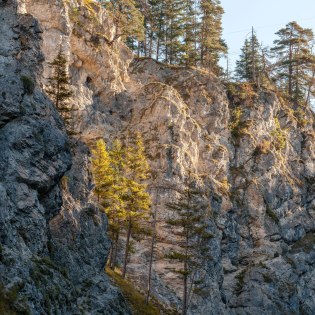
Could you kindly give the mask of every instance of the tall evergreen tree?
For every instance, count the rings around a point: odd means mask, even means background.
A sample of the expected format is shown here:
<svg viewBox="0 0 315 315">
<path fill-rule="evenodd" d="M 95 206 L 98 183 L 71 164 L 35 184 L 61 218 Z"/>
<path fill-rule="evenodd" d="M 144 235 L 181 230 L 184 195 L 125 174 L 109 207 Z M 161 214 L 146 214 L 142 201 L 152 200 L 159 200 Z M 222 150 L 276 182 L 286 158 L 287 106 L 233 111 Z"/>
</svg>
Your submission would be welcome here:
<svg viewBox="0 0 315 315">
<path fill-rule="evenodd" d="M 125 176 L 125 149 L 117 138 L 113 143 L 111 150 L 109 152 L 110 161 L 111 165 L 112 180 L 110 189 L 107 198 L 103 200 L 103 206 L 104 206 L 109 219 L 110 227 L 110 232 L 112 243 L 111 253 L 110 257 L 109 266 L 113 269 L 115 268 L 119 249 L 119 239 L 121 234 L 121 230 L 123 225 L 126 220 L 127 214 L 126 212 L 125 195 L 127 192 L 127 182 Z"/>
<path fill-rule="evenodd" d="M 200 45 L 200 60 L 201 66 L 217 74 L 221 73 L 220 72 L 220 68 L 218 65 L 219 59 L 221 54 L 227 52 L 227 47 L 225 43 L 222 39 L 222 16 L 224 11 L 221 5 L 220 0 L 200 0 L 201 20 Z"/>
<path fill-rule="evenodd" d="M 312 46 L 314 39 L 314 35 L 311 29 L 303 28 L 296 22 L 290 22 L 276 33 L 278 35 L 278 39 L 274 41 L 274 46 L 272 49 L 276 62 L 274 66 L 274 77 L 279 87 L 287 96 L 289 100 L 297 104 L 302 102 L 306 99 L 309 85 L 312 80 L 313 67 L 315 63 L 314 56 L 312 53 Z"/>
<path fill-rule="evenodd" d="M 201 293 L 201 287 L 204 282 L 205 270 L 205 262 L 211 258 L 208 245 L 209 241 L 214 236 L 208 230 L 208 223 L 210 208 L 209 204 L 202 191 L 197 186 L 197 184 L 190 173 L 185 183 L 185 188 L 177 190 L 178 196 L 175 201 L 168 204 L 168 208 L 173 212 L 173 217 L 166 222 L 175 228 L 173 232 L 179 240 L 178 243 L 178 250 L 173 251 L 165 257 L 181 264 L 181 267 L 173 270 L 181 276 L 183 283 L 182 315 L 186 315 L 189 308 L 191 299 L 194 293 Z"/>
<path fill-rule="evenodd" d="M 198 11 L 197 0 L 183 0 L 184 7 L 183 28 L 183 55 L 181 63 L 185 64 L 187 67 L 192 65 L 196 66 L 199 59 L 198 56 L 198 40 L 199 30 Z"/>
<path fill-rule="evenodd" d="M 73 105 L 68 103 L 69 98 L 73 95 L 71 88 L 71 79 L 68 74 L 67 67 L 67 60 L 60 48 L 59 53 L 53 61 L 48 64 L 52 71 L 52 76 L 48 78 L 49 85 L 46 89 L 47 94 L 52 98 L 56 107 L 64 121 L 67 129 L 69 132 L 72 128 L 71 123 L 73 109 Z"/>
<path fill-rule="evenodd" d="M 166 0 L 166 5 L 164 13 L 165 15 L 165 38 L 164 42 L 165 44 L 164 55 L 164 59 L 166 63 L 173 64 L 179 64 L 183 53 L 183 44 L 184 28 L 183 30 L 184 23 L 183 19 L 184 17 L 184 13 L 185 3 L 181 0 Z"/>
<path fill-rule="evenodd" d="M 262 79 L 265 70 L 264 59 L 261 47 L 257 38 L 256 34 L 252 33 L 251 39 L 246 39 L 244 44 L 241 50 L 242 52 L 239 59 L 236 63 L 236 75 L 238 79 L 249 82 L 259 84 Z"/>
<path fill-rule="evenodd" d="M 94 191 L 97 196 L 99 202 L 105 198 L 113 182 L 113 171 L 111 165 L 111 160 L 108 152 L 106 148 L 106 145 L 103 139 L 100 139 L 96 141 L 95 147 L 91 151 L 92 155 L 91 159 L 92 171 L 95 186 Z"/>
<path fill-rule="evenodd" d="M 114 29 L 114 34 L 112 38 L 107 42 L 111 45 L 115 42 L 120 38 L 129 39 L 129 43 L 134 40 L 142 41 L 144 37 L 144 18 L 136 4 L 135 0 L 100 0 L 99 2 L 108 10 L 109 14 L 113 21 Z"/>
<path fill-rule="evenodd" d="M 126 179 L 127 191 L 125 196 L 126 208 L 126 228 L 127 232 L 126 239 L 126 243 L 122 276 L 125 277 L 126 273 L 130 250 L 130 242 L 132 234 L 136 234 L 141 228 L 141 221 L 149 219 L 149 214 L 151 203 L 150 195 L 146 191 L 147 186 L 144 182 L 149 176 L 149 166 L 145 156 L 145 149 L 140 134 L 138 133 L 131 136 L 127 144 L 126 163 Z"/>
</svg>

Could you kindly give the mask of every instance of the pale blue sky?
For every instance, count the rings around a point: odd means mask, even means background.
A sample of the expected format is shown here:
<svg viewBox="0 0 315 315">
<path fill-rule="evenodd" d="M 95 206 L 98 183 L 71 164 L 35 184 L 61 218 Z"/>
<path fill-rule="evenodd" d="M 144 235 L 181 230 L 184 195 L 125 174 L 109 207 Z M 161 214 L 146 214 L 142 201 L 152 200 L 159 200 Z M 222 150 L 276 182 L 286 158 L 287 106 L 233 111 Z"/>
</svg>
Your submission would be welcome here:
<svg viewBox="0 0 315 315">
<path fill-rule="evenodd" d="M 223 37 L 226 41 L 229 47 L 229 56 L 231 69 L 234 67 L 235 61 L 240 53 L 240 49 L 244 42 L 245 38 L 250 31 L 253 25 L 255 29 L 259 40 L 266 46 L 271 46 L 276 36 L 274 33 L 291 21 L 297 21 L 303 27 L 312 28 L 315 33 L 315 0 L 220 0 L 225 11 L 223 19 Z"/>
</svg>

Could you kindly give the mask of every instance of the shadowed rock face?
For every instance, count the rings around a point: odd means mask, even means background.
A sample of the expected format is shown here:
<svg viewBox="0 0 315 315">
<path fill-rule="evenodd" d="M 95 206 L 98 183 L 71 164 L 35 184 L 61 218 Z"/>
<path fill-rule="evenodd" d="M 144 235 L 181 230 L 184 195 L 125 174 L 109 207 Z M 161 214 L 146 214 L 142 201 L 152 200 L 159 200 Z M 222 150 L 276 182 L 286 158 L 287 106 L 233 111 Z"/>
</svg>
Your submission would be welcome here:
<svg viewBox="0 0 315 315">
<path fill-rule="evenodd" d="M 129 314 L 128 308 L 119 292 L 111 286 L 103 272 L 109 245 L 109 241 L 106 235 L 107 223 L 106 217 L 92 204 L 88 202 L 86 194 L 81 195 L 82 204 L 73 200 L 67 190 L 65 172 L 71 168 L 72 162 L 69 141 L 60 118 L 53 105 L 43 92 L 39 84 L 44 57 L 40 48 L 42 30 L 37 21 L 30 14 L 17 14 L 18 7 L 15 1 L 2 1 L 0 7 L 0 99 L 0 189 L 0 289 L 2 312 L 15 312 L 19 314 Z M 74 157 L 75 164 L 72 168 L 80 167 L 83 174 L 87 158 L 79 161 Z M 73 152 L 82 151 L 84 157 L 85 148 L 77 144 Z M 88 181 L 80 178 L 83 184 L 87 186 Z"/>
<path fill-rule="evenodd" d="M 15 309 L 28 310 L 33 314 L 130 314 L 129 310 L 118 290 L 112 286 L 103 272 L 110 245 L 106 232 L 107 220 L 94 204 L 92 192 L 93 185 L 89 167 L 89 146 L 100 136 L 110 141 L 130 129 L 142 131 L 155 181 L 150 184 L 153 199 L 158 194 L 158 234 L 153 279 L 153 295 L 167 307 L 180 309 L 181 285 L 177 275 L 169 269 L 170 262 L 164 258 L 167 251 L 174 246 L 170 229 L 165 220 L 172 214 L 165 207 L 166 201 L 173 197 L 172 186 L 181 185 L 188 169 L 193 170 L 211 191 L 210 198 L 213 215 L 209 222 L 209 229 L 215 237 L 208 243 L 213 258 L 205 264 L 207 295 L 193 298 L 190 314 L 312 314 L 315 307 L 315 261 L 314 238 L 315 195 L 314 114 L 307 108 L 304 122 L 296 111 L 281 103 L 272 92 L 264 92 L 242 100 L 227 96 L 224 86 L 217 78 L 199 70 L 167 66 L 148 59 L 132 59 L 131 52 L 120 42 L 114 50 L 93 34 L 111 35 L 111 23 L 104 11 L 97 8 L 92 24 L 89 11 L 80 6 L 79 14 L 72 14 L 80 1 L 71 0 L 66 6 L 62 1 L 34 0 L 17 1 L 0 1 L 0 175 L 0 264 L 0 290 L 19 292 L 14 304 Z M 61 46 L 67 57 L 75 96 L 72 101 L 75 105 L 74 119 L 76 135 L 68 138 L 59 116 L 43 91 L 50 73 L 48 63 L 54 59 Z M 128 272 L 133 283 L 141 289 L 145 289 L 149 243 L 149 239 L 136 244 L 136 252 L 131 258 Z M 236 107 L 241 111 L 240 125 L 231 129 Z"/>
</svg>

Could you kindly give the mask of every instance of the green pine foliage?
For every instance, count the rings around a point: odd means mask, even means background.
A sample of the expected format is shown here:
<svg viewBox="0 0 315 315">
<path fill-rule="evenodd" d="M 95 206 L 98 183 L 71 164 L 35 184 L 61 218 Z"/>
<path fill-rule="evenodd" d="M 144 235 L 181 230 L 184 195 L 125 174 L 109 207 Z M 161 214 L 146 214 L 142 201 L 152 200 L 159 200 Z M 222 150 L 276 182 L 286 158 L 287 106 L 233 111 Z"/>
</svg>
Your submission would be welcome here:
<svg viewBox="0 0 315 315">
<path fill-rule="evenodd" d="M 307 28 L 303 28 L 296 22 L 291 22 L 277 32 L 278 39 L 274 41 L 274 47 L 270 50 L 273 52 L 276 62 L 274 66 L 273 77 L 278 87 L 284 96 L 286 96 L 289 101 L 295 104 L 302 104 L 309 103 L 310 97 L 315 92 L 312 88 L 314 82 L 315 66 L 315 57 L 312 51 L 312 47 L 314 40 L 314 35 L 312 30 Z"/>
<path fill-rule="evenodd" d="M 68 74 L 67 67 L 67 60 L 65 56 L 60 49 L 56 57 L 53 61 L 49 63 L 49 67 L 50 67 L 52 71 L 52 75 L 48 79 L 49 84 L 46 89 L 46 93 L 50 96 L 64 121 L 66 127 L 68 131 L 72 131 L 72 119 L 73 105 L 69 103 L 69 100 L 73 94 L 71 87 L 71 79 Z"/>
<path fill-rule="evenodd" d="M 264 60 L 263 51 L 255 33 L 250 39 L 246 39 L 243 46 L 241 50 L 242 52 L 239 59 L 236 64 L 236 75 L 239 80 L 243 81 L 257 84 L 261 79 L 261 78 L 264 73 L 265 65 Z"/>
<path fill-rule="evenodd" d="M 199 66 L 216 73 L 221 72 L 218 63 L 221 54 L 226 53 L 227 49 L 226 45 L 222 39 L 222 29 L 221 20 L 224 12 L 219 0 L 149 0 L 147 1 L 137 0 L 137 4 L 144 17 L 145 36 L 143 41 L 137 45 L 130 46 L 138 56 L 148 56 L 172 65 Z"/>
<path fill-rule="evenodd" d="M 135 0 L 98 0 L 107 10 L 113 22 L 114 28 L 114 35 L 107 43 L 111 45 L 115 43 L 119 38 L 123 38 L 125 40 L 135 40 L 142 41 L 144 36 L 144 18 L 139 9 Z"/>
<path fill-rule="evenodd" d="M 92 155 L 91 160 L 92 170 L 95 186 L 94 191 L 99 203 L 103 208 L 107 215 L 109 220 L 109 234 L 112 241 L 112 245 L 109 265 L 113 270 L 117 264 L 117 257 L 119 250 L 119 239 L 124 230 L 126 237 L 125 252 L 123 266 L 123 278 L 126 274 L 129 257 L 132 252 L 132 242 L 131 237 L 140 241 L 144 234 L 150 233 L 143 227 L 145 222 L 149 220 L 150 214 L 151 199 L 146 190 L 147 186 L 144 182 L 149 176 L 150 171 L 148 163 L 145 156 L 145 150 L 140 133 L 130 135 L 129 140 L 124 147 L 117 138 L 113 143 L 111 148 L 107 150 L 106 145 L 103 139 L 98 140 L 91 151 Z"/>
<path fill-rule="evenodd" d="M 150 170 L 148 163 L 145 156 L 145 148 L 140 133 L 136 133 L 134 134 L 130 134 L 127 144 L 126 157 L 126 183 L 127 191 L 125 195 L 126 209 L 126 224 L 127 234 L 123 269 L 122 276 L 125 277 L 126 273 L 130 250 L 130 238 L 132 234 L 135 235 L 144 233 L 141 227 L 143 221 L 149 220 L 150 216 L 151 199 L 149 194 L 146 190 L 147 186 L 144 181 L 149 178 Z"/>
<path fill-rule="evenodd" d="M 168 209 L 172 211 L 172 216 L 166 222 L 173 227 L 174 239 L 177 239 L 178 250 L 173 250 L 166 255 L 166 258 L 177 262 L 182 266 L 173 270 L 180 276 L 183 282 L 182 314 L 186 315 L 189 308 L 189 302 L 193 294 L 205 294 L 202 289 L 205 279 L 206 270 L 205 269 L 206 261 L 211 259 L 209 248 L 209 240 L 214 237 L 208 230 L 208 221 L 210 217 L 210 206 L 205 192 L 200 189 L 196 181 L 190 172 L 185 182 L 185 187 L 182 189 L 177 189 L 177 199 L 167 204 Z"/>
<path fill-rule="evenodd" d="M 221 36 L 222 36 L 222 18 L 224 11 L 219 0 L 200 0 L 201 21 L 200 34 L 200 62 L 202 67 L 207 69 L 211 71 L 216 74 L 220 74 L 220 68 L 218 65 L 219 60 L 221 55 L 227 52 L 227 47 Z"/>
</svg>

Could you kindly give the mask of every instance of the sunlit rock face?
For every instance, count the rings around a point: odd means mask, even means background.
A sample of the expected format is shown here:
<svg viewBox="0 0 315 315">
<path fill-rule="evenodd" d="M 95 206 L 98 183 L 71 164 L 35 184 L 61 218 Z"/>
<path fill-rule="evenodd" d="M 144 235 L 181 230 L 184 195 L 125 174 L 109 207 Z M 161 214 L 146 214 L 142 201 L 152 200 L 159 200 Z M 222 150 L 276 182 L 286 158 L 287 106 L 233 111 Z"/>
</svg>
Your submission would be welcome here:
<svg viewBox="0 0 315 315">
<path fill-rule="evenodd" d="M 38 314 L 130 314 L 129 309 L 118 289 L 113 286 L 103 272 L 110 246 L 106 217 L 95 204 L 90 166 L 90 147 L 99 136 L 109 142 L 118 137 L 123 137 L 127 130 L 141 130 L 146 147 L 147 155 L 154 175 L 148 183 L 153 200 L 157 200 L 158 234 L 155 254 L 152 293 L 167 308 L 180 310 L 182 294 L 181 280 L 171 269 L 165 253 L 176 246 L 167 219 L 173 215 L 164 204 L 175 196 L 171 187 L 183 185 L 183 180 L 191 169 L 208 189 L 212 215 L 208 222 L 209 228 L 214 237 L 209 243 L 212 259 L 206 262 L 205 295 L 193 297 L 189 314 L 312 314 L 315 307 L 315 256 L 314 243 L 315 189 L 314 114 L 308 111 L 304 122 L 270 91 L 238 100 L 229 95 L 221 81 L 211 74 L 192 68 L 170 67 L 146 58 L 134 60 L 130 51 L 121 42 L 110 48 L 103 36 L 111 38 L 112 24 L 105 11 L 96 7 L 94 13 L 81 6 L 81 1 L 9 0 L 0 2 L 0 140 L 1 144 L 0 159 L 0 240 L 0 281 L 7 291 L 17 289 L 19 293 L 14 303 L 16 309 Z M 66 55 L 74 95 L 71 100 L 74 105 L 73 122 L 74 134 L 67 136 L 62 120 L 44 91 L 51 73 L 50 63 L 60 50 Z M 144 291 L 147 279 L 149 238 L 135 244 L 135 251 L 130 260 L 128 275 L 136 287 Z M 233 125 L 235 109 L 242 111 L 239 126 Z"/>
</svg>

